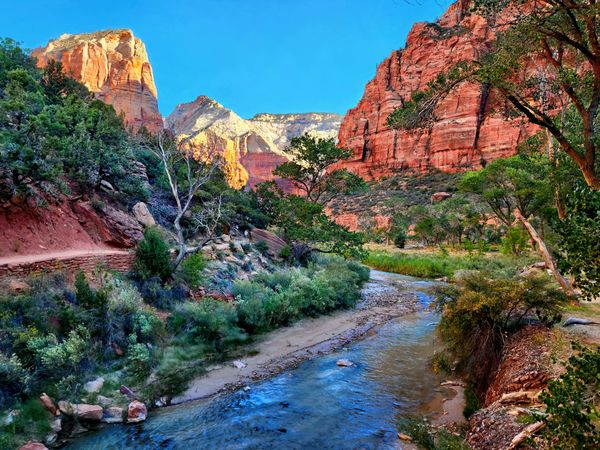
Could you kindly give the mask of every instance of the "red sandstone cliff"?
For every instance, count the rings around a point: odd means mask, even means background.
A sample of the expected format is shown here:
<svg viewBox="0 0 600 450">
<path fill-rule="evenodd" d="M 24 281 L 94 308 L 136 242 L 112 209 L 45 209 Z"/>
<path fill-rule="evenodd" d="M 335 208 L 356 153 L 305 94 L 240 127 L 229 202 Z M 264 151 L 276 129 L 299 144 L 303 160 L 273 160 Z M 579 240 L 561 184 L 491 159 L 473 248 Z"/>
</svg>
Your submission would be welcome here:
<svg viewBox="0 0 600 450">
<path fill-rule="evenodd" d="M 113 106 L 118 113 L 124 113 L 126 124 L 136 130 L 143 126 L 154 132 L 163 127 L 162 117 L 158 111 L 157 94 L 152 72 L 144 44 L 134 36 L 131 30 L 122 29 L 72 35 L 64 34 L 48 43 L 45 47 L 34 50 L 31 55 L 37 58 L 39 67 L 45 67 L 49 60 L 53 59 L 61 62 L 65 71 L 83 84 L 100 99 Z"/>
<path fill-rule="evenodd" d="M 366 178 L 370 178 L 390 175 L 401 169 L 424 171 L 434 168 L 449 172 L 470 168 L 477 168 L 494 159 L 514 154 L 518 144 L 531 134 L 533 127 L 519 119 L 508 120 L 490 107 L 495 103 L 494 94 L 478 85 L 463 83 L 437 106 L 435 113 L 437 119 L 430 128 L 410 131 L 389 129 L 386 124 L 387 117 L 395 109 L 411 98 L 413 92 L 425 89 L 430 81 L 460 61 L 474 60 L 489 46 L 494 37 L 494 28 L 482 17 L 469 13 L 468 0 L 458 0 L 436 23 L 416 23 L 410 32 L 404 49 L 395 51 L 377 67 L 375 78 L 366 85 L 363 97 L 355 108 L 349 110 L 340 128 L 339 137 L 340 146 L 353 149 L 353 156 L 341 165 Z"/>
</svg>

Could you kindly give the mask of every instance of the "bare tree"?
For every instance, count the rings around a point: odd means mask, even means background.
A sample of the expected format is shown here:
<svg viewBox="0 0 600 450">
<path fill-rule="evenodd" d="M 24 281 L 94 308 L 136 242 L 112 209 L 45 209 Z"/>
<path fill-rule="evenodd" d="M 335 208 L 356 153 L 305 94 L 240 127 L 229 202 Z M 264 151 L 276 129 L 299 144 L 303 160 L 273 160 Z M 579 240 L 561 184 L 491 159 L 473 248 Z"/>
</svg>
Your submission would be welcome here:
<svg viewBox="0 0 600 450">
<path fill-rule="evenodd" d="M 178 249 L 178 253 L 174 263 L 175 268 L 182 262 L 186 255 L 197 252 L 212 241 L 222 216 L 222 207 L 223 199 L 221 195 L 208 201 L 201 202 L 198 195 L 209 182 L 221 166 L 221 158 L 211 149 L 203 149 L 195 152 L 184 140 L 177 140 L 169 131 L 161 131 L 157 137 L 155 145 L 150 146 L 150 150 L 161 162 L 176 208 L 176 215 L 173 222 Z M 191 230 L 193 235 L 201 238 L 193 245 L 189 245 L 182 224 L 183 218 L 191 224 Z"/>
</svg>

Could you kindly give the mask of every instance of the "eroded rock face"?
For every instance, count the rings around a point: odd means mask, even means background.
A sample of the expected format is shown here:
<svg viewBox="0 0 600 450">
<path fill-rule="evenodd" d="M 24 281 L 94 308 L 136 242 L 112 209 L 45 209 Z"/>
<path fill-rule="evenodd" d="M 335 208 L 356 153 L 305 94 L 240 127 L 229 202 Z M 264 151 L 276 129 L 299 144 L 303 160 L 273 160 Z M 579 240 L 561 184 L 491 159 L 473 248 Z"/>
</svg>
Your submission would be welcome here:
<svg viewBox="0 0 600 450">
<path fill-rule="evenodd" d="M 166 124 L 179 138 L 187 140 L 194 153 L 201 154 L 209 148 L 216 150 L 224 159 L 226 176 L 231 186 L 237 188 L 248 185 L 252 187 L 263 181 L 274 179 L 272 172 L 277 166 L 288 160 L 286 149 L 292 138 L 307 132 L 323 138 L 336 137 L 342 119 L 340 115 L 323 113 L 291 114 L 259 114 L 248 120 L 242 118 L 234 112 L 205 96 L 201 96 L 191 102 L 178 105 L 166 120 Z"/>
<path fill-rule="evenodd" d="M 366 178 L 375 178 L 391 175 L 399 170 L 408 169 L 424 172 L 434 168 L 449 172 L 478 168 L 492 160 L 514 154 L 519 143 L 532 134 L 534 127 L 520 119 L 507 119 L 500 112 L 502 104 L 494 92 L 475 84 L 462 83 L 435 108 L 436 119 L 429 128 L 409 131 L 391 129 L 385 124 L 388 115 L 409 100 L 414 92 L 426 89 L 428 83 L 460 61 L 469 61 L 479 57 L 489 46 L 494 37 L 495 29 L 485 18 L 469 13 L 470 0 L 458 0 L 436 23 L 416 23 L 410 32 L 404 49 L 395 51 L 378 66 L 375 77 L 367 84 L 363 97 L 355 108 L 348 111 L 340 128 L 339 137 L 340 146 L 353 149 L 353 157 L 340 165 Z"/>
<path fill-rule="evenodd" d="M 134 36 L 132 30 L 120 29 L 78 34 L 64 34 L 48 43 L 45 47 L 35 49 L 31 54 L 38 59 L 38 67 L 45 67 L 51 59 L 61 62 L 65 72 L 83 84 L 100 99 L 113 106 L 118 113 L 124 113 L 126 124 L 136 130 L 144 126 L 154 133 L 163 127 L 162 118 L 158 110 L 157 93 L 153 78 L 152 69 L 143 42 Z"/>
</svg>

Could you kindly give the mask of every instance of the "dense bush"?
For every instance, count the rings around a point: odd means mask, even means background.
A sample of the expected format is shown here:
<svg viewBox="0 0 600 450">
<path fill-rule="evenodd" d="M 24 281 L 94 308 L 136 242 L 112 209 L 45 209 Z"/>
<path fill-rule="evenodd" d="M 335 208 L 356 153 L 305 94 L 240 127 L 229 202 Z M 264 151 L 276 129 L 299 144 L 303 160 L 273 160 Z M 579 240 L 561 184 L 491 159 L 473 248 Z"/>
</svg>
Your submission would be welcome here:
<svg viewBox="0 0 600 450">
<path fill-rule="evenodd" d="M 61 64 L 52 62 L 43 70 L 36 69 L 34 61 L 12 40 L 3 38 L 0 42 L 0 165 L 0 198 L 8 198 L 16 193 L 27 196 L 43 182 L 56 184 L 63 189 L 66 184 L 61 182 L 64 174 L 82 190 L 96 189 L 102 180 L 107 180 L 119 190 L 131 196 L 143 199 L 147 195 L 140 180 L 128 170 L 133 160 L 133 154 L 122 120 L 112 107 L 94 98 L 85 87 L 63 73 Z"/>
<path fill-rule="evenodd" d="M 241 342 L 245 340 L 245 335 L 237 325 L 238 317 L 233 305 L 217 300 L 207 298 L 197 303 L 187 302 L 177 307 L 169 320 L 170 327 L 175 334 L 183 334 L 186 341 L 198 344 L 206 344 L 214 351 L 220 353 L 232 344 Z"/>
<path fill-rule="evenodd" d="M 175 306 L 185 300 L 186 295 L 186 291 L 184 287 L 178 284 L 172 285 L 164 285 L 159 277 L 153 277 L 146 280 L 141 280 L 137 282 L 138 289 L 146 303 L 162 310 L 170 310 Z"/>
<path fill-rule="evenodd" d="M 438 327 L 438 332 L 444 341 L 451 358 L 458 361 L 457 369 L 466 374 L 479 394 L 486 387 L 489 375 L 498 360 L 503 341 L 507 334 L 516 330 L 527 321 L 533 318 L 549 325 L 560 319 L 561 307 L 567 303 L 567 296 L 551 284 L 545 275 L 515 279 L 501 278 L 491 278 L 488 273 L 470 272 L 457 280 L 456 284 L 440 288 L 438 292 L 436 306 L 443 314 Z"/>
<path fill-rule="evenodd" d="M 263 272 L 256 275 L 252 281 L 238 281 L 234 283 L 233 289 L 241 327 L 251 333 L 262 332 L 279 326 L 286 325 L 303 316 L 314 316 L 332 311 L 337 308 L 353 307 L 360 296 L 360 287 L 369 277 L 369 269 L 357 263 L 337 258 L 319 258 L 307 268 L 294 268 L 277 270 L 271 273 Z"/>
<path fill-rule="evenodd" d="M 173 267 L 169 247 L 160 235 L 157 229 L 153 228 L 149 228 L 145 231 L 143 240 L 139 242 L 136 251 L 134 266 L 134 270 L 137 276 L 144 280 L 157 276 L 163 281 L 167 280 L 172 275 Z"/>
</svg>

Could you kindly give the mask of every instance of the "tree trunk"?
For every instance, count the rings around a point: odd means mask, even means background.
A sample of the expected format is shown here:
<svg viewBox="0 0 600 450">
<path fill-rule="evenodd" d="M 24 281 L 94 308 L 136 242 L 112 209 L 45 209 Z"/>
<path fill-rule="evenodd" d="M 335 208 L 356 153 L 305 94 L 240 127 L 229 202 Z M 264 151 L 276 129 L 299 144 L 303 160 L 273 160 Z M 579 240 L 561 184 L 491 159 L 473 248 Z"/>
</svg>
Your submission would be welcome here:
<svg viewBox="0 0 600 450">
<path fill-rule="evenodd" d="M 174 222 L 174 227 L 176 232 L 176 236 L 178 245 L 178 254 L 173 264 L 173 270 L 174 272 L 185 257 L 187 252 L 187 247 L 185 243 L 185 239 L 183 235 L 183 231 L 180 224 L 180 216 L 177 216 Z"/>
<path fill-rule="evenodd" d="M 548 250 L 544 242 L 535 229 L 517 208 L 514 212 L 516 219 L 520 221 L 528 232 L 532 240 L 536 242 L 538 247 L 538 250 L 543 259 L 555 278 L 566 294 L 575 298 L 576 295 L 570 283 L 561 275 L 556 266 L 553 259 Z"/>
</svg>

